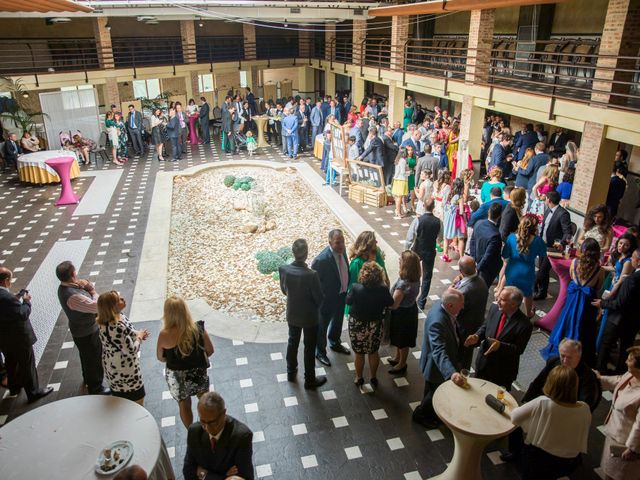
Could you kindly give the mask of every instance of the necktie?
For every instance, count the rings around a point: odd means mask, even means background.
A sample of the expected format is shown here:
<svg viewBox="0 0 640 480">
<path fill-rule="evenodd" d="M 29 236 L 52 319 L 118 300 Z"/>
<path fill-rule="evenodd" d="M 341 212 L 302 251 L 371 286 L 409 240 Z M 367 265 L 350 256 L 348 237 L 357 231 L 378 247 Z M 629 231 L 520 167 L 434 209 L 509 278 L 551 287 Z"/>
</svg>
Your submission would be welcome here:
<svg viewBox="0 0 640 480">
<path fill-rule="evenodd" d="M 215 437 L 211 437 L 210 439 L 212 452 L 213 451 L 215 451 L 217 443 L 217 441 Z"/>
<path fill-rule="evenodd" d="M 341 283 L 341 288 L 340 293 L 346 292 L 348 285 L 348 272 L 345 260 L 341 254 L 339 257 L 339 271 Z"/>
<path fill-rule="evenodd" d="M 135 114 L 132 114 L 131 117 L 131 128 L 135 128 L 134 117 L 135 119 Z"/>
<path fill-rule="evenodd" d="M 499 337 L 504 327 L 506 322 L 506 318 L 507 318 L 505 313 L 502 313 L 500 319 L 500 320 L 496 333 L 496 339 Z"/>
</svg>

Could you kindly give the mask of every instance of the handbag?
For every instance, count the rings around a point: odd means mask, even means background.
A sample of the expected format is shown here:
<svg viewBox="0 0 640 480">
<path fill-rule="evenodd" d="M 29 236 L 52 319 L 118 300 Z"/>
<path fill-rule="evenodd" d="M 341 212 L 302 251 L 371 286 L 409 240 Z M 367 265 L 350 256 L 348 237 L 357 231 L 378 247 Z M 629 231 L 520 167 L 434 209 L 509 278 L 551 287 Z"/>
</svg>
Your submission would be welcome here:
<svg viewBox="0 0 640 480">
<path fill-rule="evenodd" d="M 210 364 L 209 359 L 204 346 L 204 337 L 205 333 L 204 322 L 205 321 L 201 320 L 196 322 L 198 329 L 199 334 L 197 340 L 196 347 L 202 351 L 203 359 L 203 364 L 199 367 L 205 368 L 209 368 Z"/>
</svg>

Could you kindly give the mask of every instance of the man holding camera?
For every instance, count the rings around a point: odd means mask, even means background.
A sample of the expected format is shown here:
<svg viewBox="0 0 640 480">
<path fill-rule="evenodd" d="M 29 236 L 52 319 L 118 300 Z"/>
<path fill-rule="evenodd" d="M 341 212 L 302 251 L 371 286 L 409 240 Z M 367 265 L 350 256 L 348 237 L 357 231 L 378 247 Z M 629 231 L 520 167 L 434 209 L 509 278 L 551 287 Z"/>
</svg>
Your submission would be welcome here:
<svg viewBox="0 0 640 480">
<path fill-rule="evenodd" d="M 54 391 L 50 386 L 42 390 L 39 385 L 33 346 L 37 340 L 29 318 L 31 310 L 31 295 L 24 289 L 14 296 L 9 290 L 12 279 L 12 273 L 8 268 L 0 267 L 0 349 L 4 352 L 8 378 L 8 385 L 11 395 L 17 395 L 23 387 L 29 403 L 32 403 Z"/>
</svg>

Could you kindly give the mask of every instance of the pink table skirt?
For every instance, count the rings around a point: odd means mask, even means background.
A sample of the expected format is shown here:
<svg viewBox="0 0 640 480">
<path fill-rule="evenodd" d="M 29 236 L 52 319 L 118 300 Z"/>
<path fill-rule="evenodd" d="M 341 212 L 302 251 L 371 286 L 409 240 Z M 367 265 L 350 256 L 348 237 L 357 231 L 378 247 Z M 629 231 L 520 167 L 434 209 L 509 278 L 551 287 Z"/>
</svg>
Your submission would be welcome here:
<svg viewBox="0 0 640 480">
<path fill-rule="evenodd" d="M 560 285 L 557 299 L 553 306 L 545 316 L 534 322 L 536 326 L 546 330 L 551 331 L 555 325 L 560 315 L 566 299 L 566 294 L 569 282 L 570 282 L 570 266 L 573 259 L 568 259 L 550 256 L 549 255 L 549 260 L 553 270 L 555 271 L 558 276 Z"/>
</svg>

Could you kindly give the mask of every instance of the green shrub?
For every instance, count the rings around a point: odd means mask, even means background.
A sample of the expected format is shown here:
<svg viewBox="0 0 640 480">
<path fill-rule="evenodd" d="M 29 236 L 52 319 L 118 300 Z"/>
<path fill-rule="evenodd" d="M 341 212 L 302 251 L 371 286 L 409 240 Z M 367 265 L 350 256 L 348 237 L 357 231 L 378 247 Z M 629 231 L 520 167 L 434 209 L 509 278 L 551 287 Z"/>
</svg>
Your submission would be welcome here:
<svg viewBox="0 0 640 480">
<path fill-rule="evenodd" d="M 236 178 L 236 181 L 233 183 L 232 187 L 234 190 L 238 190 L 240 188 L 241 184 Z"/>
<path fill-rule="evenodd" d="M 277 281 L 281 280 L 280 279 L 279 271 L 277 271 L 272 273 L 272 278 Z"/>
<path fill-rule="evenodd" d="M 260 250 L 255 254 L 255 258 L 258 262 L 259 261 L 264 258 L 272 252 L 271 252 L 267 250 Z"/>
<path fill-rule="evenodd" d="M 243 176 L 238 178 L 237 180 L 241 183 L 250 183 L 254 182 L 254 179 L 252 177 L 248 176 Z"/>
<path fill-rule="evenodd" d="M 235 183 L 236 177 L 232 175 L 230 175 L 225 177 L 223 182 L 226 187 L 228 188 L 232 186 Z"/>
<path fill-rule="evenodd" d="M 240 189 L 244 191 L 247 191 L 251 189 L 251 184 L 249 183 L 241 183 Z"/>
<path fill-rule="evenodd" d="M 293 253 L 291 247 L 283 247 L 279 249 L 278 249 L 277 253 L 286 263 L 290 263 L 292 262 L 294 258 Z"/>
<path fill-rule="evenodd" d="M 278 268 L 286 263 L 280 256 L 273 252 L 267 252 L 259 261 L 258 259 L 257 269 L 260 273 L 265 274 L 270 274 L 278 271 Z"/>
</svg>

